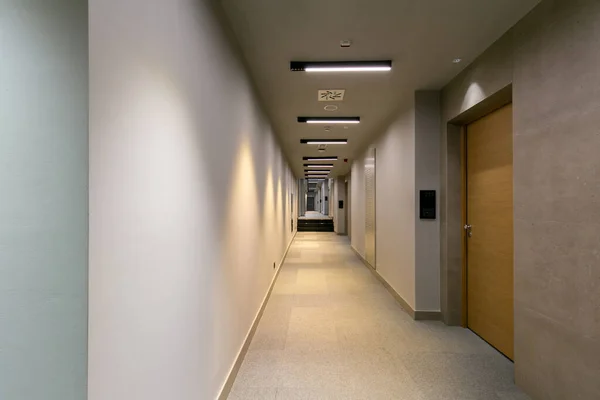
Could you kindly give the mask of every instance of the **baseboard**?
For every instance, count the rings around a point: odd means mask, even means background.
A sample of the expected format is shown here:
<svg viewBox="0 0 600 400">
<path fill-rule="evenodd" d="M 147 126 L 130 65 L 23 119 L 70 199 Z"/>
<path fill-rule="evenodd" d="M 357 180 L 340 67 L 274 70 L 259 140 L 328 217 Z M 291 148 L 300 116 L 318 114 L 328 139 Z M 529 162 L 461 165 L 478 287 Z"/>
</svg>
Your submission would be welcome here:
<svg viewBox="0 0 600 400">
<path fill-rule="evenodd" d="M 442 315 L 440 311 L 415 311 L 415 314 L 414 319 L 417 320 L 426 321 L 424 320 L 433 321 L 442 321 Z"/>
<path fill-rule="evenodd" d="M 377 271 L 351 244 L 351 248 L 357 256 L 363 263 L 383 285 L 405 311 L 415 320 L 433 320 L 437 321 L 442 319 L 441 312 L 435 311 L 415 311 L 402 297 Z"/>
<path fill-rule="evenodd" d="M 286 258 L 290 248 L 298 231 L 295 231 L 277 268 L 274 276 L 257 314 L 232 367 L 225 382 L 220 391 L 220 395 L 218 396 L 218 400 L 226 400 L 230 393 L 240 368 L 243 362 L 265 309 L 278 277 L 282 266 Z"/>
</svg>

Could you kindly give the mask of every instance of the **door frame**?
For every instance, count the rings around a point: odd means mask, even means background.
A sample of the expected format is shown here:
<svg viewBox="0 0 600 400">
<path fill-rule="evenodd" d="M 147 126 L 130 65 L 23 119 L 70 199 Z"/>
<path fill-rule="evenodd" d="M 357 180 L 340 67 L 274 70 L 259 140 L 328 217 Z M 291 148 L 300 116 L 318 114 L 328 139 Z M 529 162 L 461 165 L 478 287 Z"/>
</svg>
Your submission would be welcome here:
<svg viewBox="0 0 600 400">
<path fill-rule="evenodd" d="M 471 107 L 464 110 L 454 118 L 443 120 L 444 126 L 443 132 L 444 136 L 442 144 L 442 162 L 440 200 L 440 239 L 441 247 L 440 260 L 441 306 L 443 322 L 448 325 L 461 326 L 466 326 L 466 248 L 464 227 L 466 218 L 466 201 L 463 181 L 466 179 L 465 152 L 463 148 L 466 142 L 463 136 L 467 125 L 507 105 L 512 103 L 512 84 L 509 84 Z"/>
<path fill-rule="evenodd" d="M 461 285 L 462 289 L 461 298 L 461 321 L 460 325 L 465 328 L 468 328 L 468 243 L 467 230 L 463 228 L 468 224 L 468 204 L 467 199 L 468 195 L 467 172 L 467 126 L 472 123 L 497 111 L 511 104 L 512 101 L 493 109 L 477 118 L 472 119 L 467 123 L 463 123 L 460 127 L 460 163 L 461 185 L 461 228 L 462 280 Z"/>
<path fill-rule="evenodd" d="M 467 233 L 464 227 L 467 223 L 467 198 L 468 194 L 467 179 L 467 124 L 465 124 L 460 127 L 460 141 L 461 163 L 461 227 L 463 227 L 461 235 L 462 270 L 462 276 L 461 323 L 461 327 L 468 328 L 468 303 L 467 305 L 468 293 L 467 268 L 468 262 L 467 258 L 468 254 L 467 247 Z"/>
</svg>

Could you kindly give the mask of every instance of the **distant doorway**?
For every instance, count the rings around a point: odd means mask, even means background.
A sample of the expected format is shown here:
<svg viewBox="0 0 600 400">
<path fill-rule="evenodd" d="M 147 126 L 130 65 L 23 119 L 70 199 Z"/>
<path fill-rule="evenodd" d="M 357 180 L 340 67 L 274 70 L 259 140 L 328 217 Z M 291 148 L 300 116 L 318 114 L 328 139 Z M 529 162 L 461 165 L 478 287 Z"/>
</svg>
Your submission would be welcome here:
<svg viewBox="0 0 600 400">
<path fill-rule="evenodd" d="M 315 211 L 315 198 L 313 197 L 307 197 L 307 211 Z"/>
</svg>

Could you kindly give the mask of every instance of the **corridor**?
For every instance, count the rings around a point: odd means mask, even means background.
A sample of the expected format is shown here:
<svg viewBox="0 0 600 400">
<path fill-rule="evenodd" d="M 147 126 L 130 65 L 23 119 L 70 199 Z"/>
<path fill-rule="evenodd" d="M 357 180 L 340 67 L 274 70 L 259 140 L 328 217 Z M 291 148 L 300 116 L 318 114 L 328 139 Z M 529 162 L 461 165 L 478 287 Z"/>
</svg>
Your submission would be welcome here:
<svg viewBox="0 0 600 400">
<path fill-rule="evenodd" d="M 229 397 L 233 400 L 357 399 L 424 400 L 519 400 L 530 399 L 513 384 L 513 364 L 471 332 L 462 328 L 446 326 L 439 322 L 415 322 L 399 306 L 394 299 L 351 250 L 348 239 L 331 233 L 303 233 L 299 232 L 290 249 L 262 318 Z"/>
</svg>

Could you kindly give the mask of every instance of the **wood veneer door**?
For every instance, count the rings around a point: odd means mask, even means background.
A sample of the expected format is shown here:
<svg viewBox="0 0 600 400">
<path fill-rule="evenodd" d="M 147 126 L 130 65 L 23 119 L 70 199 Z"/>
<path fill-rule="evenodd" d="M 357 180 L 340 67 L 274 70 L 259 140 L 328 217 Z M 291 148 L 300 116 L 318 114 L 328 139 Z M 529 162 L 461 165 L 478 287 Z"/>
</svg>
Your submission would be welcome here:
<svg viewBox="0 0 600 400">
<path fill-rule="evenodd" d="M 514 352 L 514 294 L 513 285 L 514 279 L 513 252 L 513 156 L 512 105 L 508 105 L 467 126 L 466 131 L 466 151 L 467 235 L 467 326 L 489 343 L 512 360 Z"/>
</svg>

